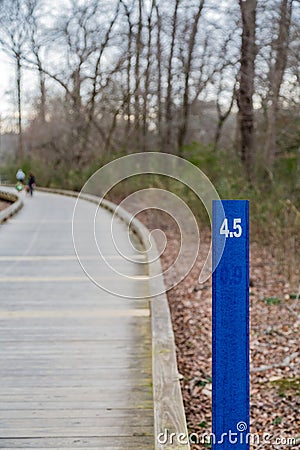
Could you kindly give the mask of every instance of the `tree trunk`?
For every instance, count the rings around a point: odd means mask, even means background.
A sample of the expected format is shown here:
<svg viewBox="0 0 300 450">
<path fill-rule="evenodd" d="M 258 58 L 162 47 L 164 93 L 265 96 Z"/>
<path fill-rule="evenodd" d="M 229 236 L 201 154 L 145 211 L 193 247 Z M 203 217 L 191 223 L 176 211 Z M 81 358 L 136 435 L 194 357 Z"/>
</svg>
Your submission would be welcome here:
<svg viewBox="0 0 300 450">
<path fill-rule="evenodd" d="M 254 83 L 255 69 L 256 47 L 255 41 L 256 31 L 256 14 L 257 0 L 239 0 L 242 18 L 242 24 L 243 28 L 242 33 L 241 58 L 240 65 L 240 86 L 238 98 L 240 133 L 240 150 L 241 158 L 248 180 L 252 181 L 254 154 L 254 112 L 253 105 Z"/>
<path fill-rule="evenodd" d="M 40 95 L 40 119 L 42 123 L 45 123 L 46 119 L 46 93 L 45 76 L 44 71 L 43 71 L 40 59 L 38 57 L 38 69 L 39 75 Z"/>
<path fill-rule="evenodd" d="M 147 53 L 147 57 L 145 75 L 145 80 L 143 100 L 143 151 L 147 151 L 147 130 L 148 126 L 147 122 L 148 118 L 148 99 L 150 83 L 151 58 L 152 46 L 152 19 L 154 4 L 154 0 L 152 0 L 151 9 L 148 18 L 148 32 Z"/>
<path fill-rule="evenodd" d="M 156 58 L 157 56 L 157 125 L 158 145 L 160 148 L 163 144 L 162 127 L 162 56 L 161 33 L 161 18 L 158 5 L 155 0 L 154 1 L 157 19 L 157 34 L 156 39 L 157 53 Z"/>
<path fill-rule="evenodd" d="M 202 11 L 204 6 L 205 0 L 200 0 L 200 3 L 198 9 L 193 21 L 193 25 L 189 42 L 188 51 L 188 55 L 185 70 L 185 82 L 183 99 L 182 112 L 182 120 L 180 128 L 179 126 L 178 143 L 178 147 L 179 155 L 181 155 L 186 135 L 189 117 L 189 84 L 192 66 L 193 58 L 193 53 L 195 45 L 198 26 Z"/>
<path fill-rule="evenodd" d="M 126 130 L 127 136 L 130 132 L 131 126 L 131 69 L 132 63 L 131 65 L 132 55 L 132 29 L 131 27 L 129 33 L 128 51 L 128 55 L 127 74 L 127 83 L 126 104 L 126 111 L 127 121 Z"/>
<path fill-rule="evenodd" d="M 140 134 L 139 136 L 140 128 L 140 61 L 142 49 L 142 38 L 141 40 L 142 34 L 142 0 L 139 0 L 138 5 L 139 10 L 138 21 L 138 27 L 136 39 L 136 47 L 135 76 L 135 93 L 134 97 L 135 109 L 135 121 L 136 139 L 137 147 L 139 147 L 140 141 Z"/>
<path fill-rule="evenodd" d="M 17 65 L 16 70 L 16 78 L 17 96 L 18 118 L 18 159 L 21 160 L 23 159 L 23 146 L 22 125 L 22 110 L 21 89 L 21 60 L 20 56 L 18 56 L 16 62 Z"/>
<path fill-rule="evenodd" d="M 127 55 L 126 79 L 126 89 L 124 105 L 125 105 L 124 109 L 125 115 L 124 120 L 126 121 L 126 125 L 124 129 L 125 138 L 125 142 L 128 142 L 128 138 L 130 134 L 131 128 L 131 100 L 132 96 L 131 91 L 132 88 L 131 83 L 132 59 L 133 30 L 133 24 L 131 20 L 131 14 L 127 5 L 123 3 L 127 20 L 128 26 L 128 32 Z"/>
<path fill-rule="evenodd" d="M 292 6 L 293 0 L 281 0 L 278 37 L 274 45 L 275 47 L 275 62 L 274 67 L 271 67 L 269 76 L 270 80 L 270 96 L 271 104 L 267 112 L 267 128 L 265 150 L 265 154 L 266 162 L 269 168 L 272 168 L 276 156 L 277 148 L 276 142 L 277 138 L 276 128 L 278 116 L 280 91 L 287 62 L 289 43 L 289 35 L 291 22 Z"/>
<path fill-rule="evenodd" d="M 95 115 L 96 98 L 99 93 L 98 78 L 101 71 L 101 67 L 102 59 L 104 51 L 108 45 L 110 40 L 112 30 L 115 23 L 119 14 L 121 0 L 119 0 L 116 9 L 114 16 L 111 21 L 108 27 L 103 40 L 100 45 L 99 50 L 95 63 L 93 71 L 92 83 L 92 87 L 88 103 L 89 105 L 87 117 L 87 122 L 85 128 L 85 136 L 84 140 L 86 145 L 88 141 L 90 132 L 91 124 L 93 124 L 98 131 L 102 128 L 96 125 L 94 114 Z"/>
<path fill-rule="evenodd" d="M 175 43 L 177 30 L 177 25 L 178 9 L 180 0 L 176 0 L 172 23 L 172 32 L 170 50 L 168 62 L 167 77 L 167 83 L 166 106 L 165 113 L 166 131 L 163 142 L 163 149 L 164 151 L 168 150 L 171 151 L 171 135 L 173 127 L 173 118 L 172 103 L 173 81 L 173 59 L 175 47 Z"/>
</svg>

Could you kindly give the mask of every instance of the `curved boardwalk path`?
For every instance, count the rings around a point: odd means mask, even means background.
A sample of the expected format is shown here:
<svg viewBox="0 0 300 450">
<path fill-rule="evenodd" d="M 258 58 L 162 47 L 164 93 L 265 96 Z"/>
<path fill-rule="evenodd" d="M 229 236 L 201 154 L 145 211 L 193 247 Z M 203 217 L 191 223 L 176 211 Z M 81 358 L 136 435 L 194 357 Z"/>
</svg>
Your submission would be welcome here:
<svg viewBox="0 0 300 450">
<path fill-rule="evenodd" d="M 25 207 L 15 216 L 0 227 L 0 390 L 0 449 L 23 449 L 27 448 L 44 449 L 96 449 L 114 450 L 138 449 L 145 450 L 154 448 L 153 416 L 151 366 L 151 338 L 149 305 L 147 300 L 134 301 L 126 300 L 103 291 L 93 284 L 82 271 L 74 253 L 71 231 L 72 215 L 75 199 L 57 195 L 36 192 L 34 197 L 25 199 Z M 103 237 L 107 242 L 105 249 L 107 257 L 119 259 L 120 269 L 125 262 L 117 253 L 109 239 L 111 214 L 105 211 L 101 225 Z M 129 245 L 125 239 L 125 225 L 119 221 L 120 234 L 124 233 L 124 246 Z M 137 270 L 132 263 L 131 274 Z M 145 297 L 147 297 L 147 284 L 145 280 Z M 87 202 L 86 208 L 95 208 Z M 135 288 L 133 279 L 132 284 L 133 293 Z"/>
</svg>

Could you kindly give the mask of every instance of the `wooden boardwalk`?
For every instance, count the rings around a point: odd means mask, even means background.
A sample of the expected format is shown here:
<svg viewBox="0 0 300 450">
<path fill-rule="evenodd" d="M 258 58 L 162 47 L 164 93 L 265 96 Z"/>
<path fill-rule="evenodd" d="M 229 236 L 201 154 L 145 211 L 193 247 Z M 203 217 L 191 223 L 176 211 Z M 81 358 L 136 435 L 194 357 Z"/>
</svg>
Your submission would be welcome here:
<svg viewBox="0 0 300 450">
<path fill-rule="evenodd" d="M 36 193 L 33 198 L 26 199 L 24 208 L 13 218 L 0 227 L 0 235 L 0 449 L 74 449 L 84 449 L 93 448 L 109 450 L 128 449 L 145 450 L 154 448 L 151 349 L 151 329 L 147 285 L 145 276 L 145 300 L 133 301 L 107 293 L 92 283 L 82 270 L 74 253 L 71 231 L 72 215 L 75 199 L 46 193 Z M 110 213 L 106 212 L 103 216 L 101 235 L 107 243 L 106 256 L 119 260 L 120 268 L 123 260 L 110 243 Z M 140 270 L 131 264 L 130 273 L 141 275 Z M 125 225 L 120 221 L 119 232 L 125 236 Z M 133 278 L 132 293 L 135 289 L 135 282 Z"/>
</svg>

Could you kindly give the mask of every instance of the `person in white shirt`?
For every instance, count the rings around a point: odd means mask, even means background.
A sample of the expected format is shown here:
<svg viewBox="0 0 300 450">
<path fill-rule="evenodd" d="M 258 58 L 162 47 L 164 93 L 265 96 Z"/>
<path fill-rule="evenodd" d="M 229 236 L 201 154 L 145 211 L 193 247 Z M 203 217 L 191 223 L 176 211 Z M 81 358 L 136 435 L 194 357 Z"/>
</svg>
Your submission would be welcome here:
<svg viewBox="0 0 300 450">
<path fill-rule="evenodd" d="M 22 169 L 19 169 L 16 174 L 16 177 L 19 182 L 23 183 L 25 178 L 25 174 Z"/>
</svg>

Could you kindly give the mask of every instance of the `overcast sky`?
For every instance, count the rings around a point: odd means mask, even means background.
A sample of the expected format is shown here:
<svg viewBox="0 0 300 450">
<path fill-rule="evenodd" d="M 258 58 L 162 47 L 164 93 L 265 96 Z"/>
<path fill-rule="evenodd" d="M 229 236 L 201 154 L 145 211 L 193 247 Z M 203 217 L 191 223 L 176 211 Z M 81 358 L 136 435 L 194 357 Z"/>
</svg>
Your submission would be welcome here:
<svg viewBox="0 0 300 450">
<path fill-rule="evenodd" d="M 2 52 L 0 52 L 0 113 L 1 115 L 6 113 L 7 112 L 8 104 L 8 99 L 6 94 L 9 89 L 11 88 L 11 84 L 13 81 L 13 74 L 12 67 L 7 61 L 7 59 L 5 55 L 4 56 Z"/>
</svg>

